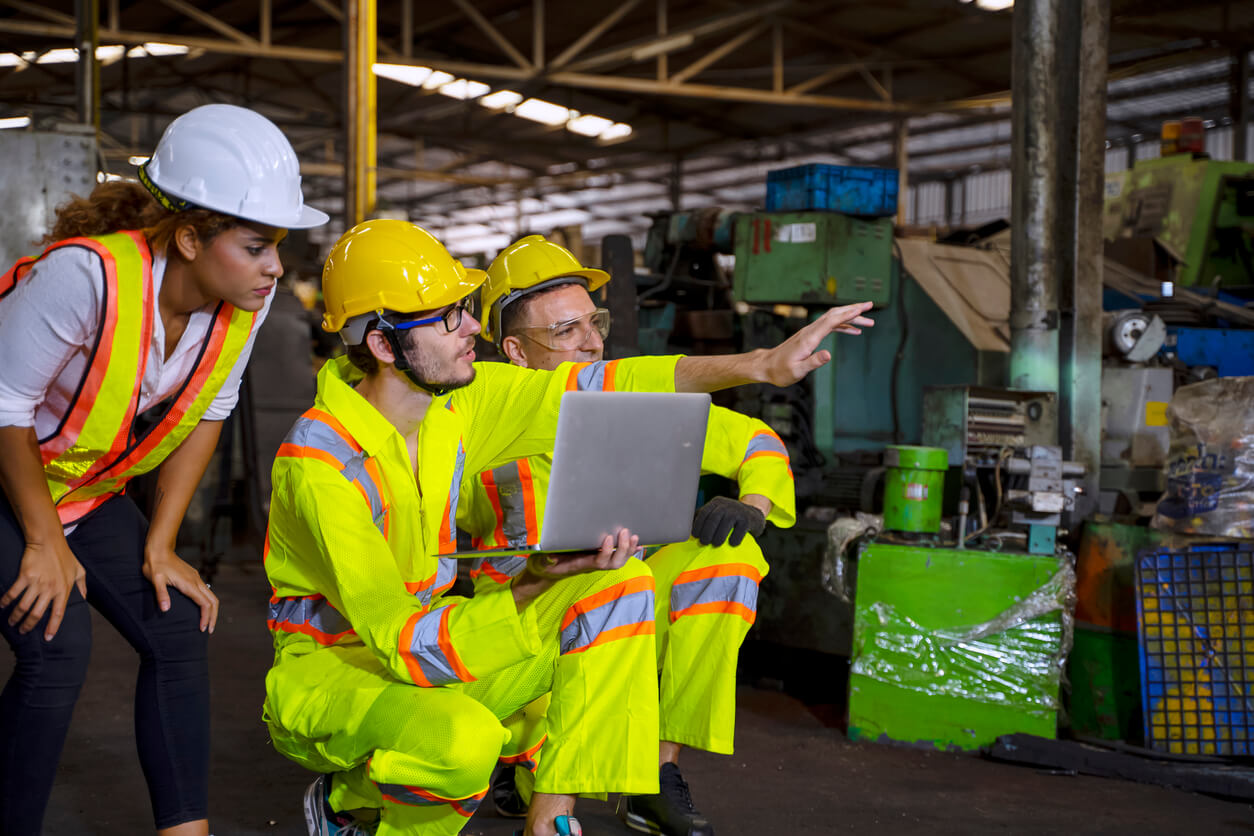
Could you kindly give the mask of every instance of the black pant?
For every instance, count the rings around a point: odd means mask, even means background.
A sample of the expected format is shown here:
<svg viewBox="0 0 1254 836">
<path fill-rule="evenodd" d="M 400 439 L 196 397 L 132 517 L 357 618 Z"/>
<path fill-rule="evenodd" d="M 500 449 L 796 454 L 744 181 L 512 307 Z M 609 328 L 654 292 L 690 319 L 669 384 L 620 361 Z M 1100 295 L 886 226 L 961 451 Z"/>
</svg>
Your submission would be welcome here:
<svg viewBox="0 0 1254 836">
<path fill-rule="evenodd" d="M 179 592 L 170 587 L 171 609 L 163 613 L 158 609 L 153 587 L 141 573 L 147 521 L 129 497 L 112 497 L 76 527 L 67 542 L 86 571 L 87 601 L 73 589 L 61 626 L 52 641 L 42 639 L 48 616 L 24 636 L 7 623 L 11 608 L 0 609 L 0 631 L 16 654 L 16 668 L 0 696 L 0 836 L 31 836 L 39 833 L 73 709 L 85 677 L 91 646 L 91 621 L 87 603 L 95 607 L 140 655 L 134 712 L 137 746 L 158 829 L 206 818 L 209 739 L 209 696 L 207 635 L 199 630 L 199 608 Z M 0 494 L 0 595 L 16 581 L 25 539 L 9 505 Z"/>
</svg>

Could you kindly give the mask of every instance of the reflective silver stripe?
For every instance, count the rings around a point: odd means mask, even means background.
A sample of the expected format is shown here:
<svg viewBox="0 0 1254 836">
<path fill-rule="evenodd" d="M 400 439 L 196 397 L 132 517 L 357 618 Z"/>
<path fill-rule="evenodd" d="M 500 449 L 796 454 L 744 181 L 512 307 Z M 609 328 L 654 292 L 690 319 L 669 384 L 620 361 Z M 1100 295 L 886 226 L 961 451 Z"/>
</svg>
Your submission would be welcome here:
<svg viewBox="0 0 1254 836">
<path fill-rule="evenodd" d="M 577 374 L 577 386 L 580 391 L 592 390 L 597 391 L 603 390 L 606 364 L 610 361 L 596 361 L 579 370 Z"/>
<path fill-rule="evenodd" d="M 331 638 L 353 631 L 351 625 L 325 598 L 319 596 L 300 598 L 283 598 L 269 603 L 268 622 L 271 629 L 281 629 L 290 632 L 306 632 L 312 630 Z M 300 630 L 301 626 L 308 629 Z"/>
<path fill-rule="evenodd" d="M 461 681 L 454 671 L 453 666 L 441 647 L 439 642 L 441 623 L 451 610 L 451 606 L 434 610 L 420 617 L 414 627 L 411 643 L 408 652 L 418 663 L 428 682 L 433 685 L 449 684 Z"/>
<path fill-rule="evenodd" d="M 456 519 L 460 493 L 460 485 L 463 474 L 465 459 L 464 445 L 459 437 L 457 456 L 449 494 L 449 504 L 447 520 L 451 543 L 454 549 L 456 544 L 456 534 L 457 528 Z"/>
<path fill-rule="evenodd" d="M 587 612 L 579 612 L 572 622 L 562 630 L 560 640 L 562 654 L 589 646 L 603 633 L 618 627 L 654 621 L 654 598 L 652 590 L 646 589 L 619 596 Z"/>
<path fill-rule="evenodd" d="M 508 577 L 513 577 L 521 573 L 525 567 L 527 562 L 527 558 L 523 556 L 500 556 L 483 559 L 483 565 L 490 566 L 495 571 Z"/>
<path fill-rule="evenodd" d="M 433 594 L 437 594 L 442 591 L 453 585 L 457 577 L 458 567 L 456 558 L 441 557 L 438 561 L 438 567 L 434 589 L 432 590 Z"/>
<path fill-rule="evenodd" d="M 526 494 L 523 488 L 518 462 L 514 461 L 499 467 L 490 472 L 496 487 L 500 511 L 503 515 L 502 528 L 506 542 L 500 547 L 522 547 L 530 542 L 530 533 L 527 528 L 526 519 Z"/>
<path fill-rule="evenodd" d="M 381 490 L 365 468 L 366 454 L 352 449 L 341 436 L 323 422 L 303 416 L 296 421 L 283 443 L 317 449 L 327 453 L 341 463 L 341 473 L 348 481 L 356 483 L 363 489 L 368 499 L 373 523 L 383 534 L 385 530 L 384 507 Z"/>
<path fill-rule="evenodd" d="M 788 455 L 787 449 L 780 440 L 776 437 L 767 433 L 759 433 L 752 438 L 747 447 L 744 459 L 746 460 L 756 453 L 765 452 L 774 452 L 782 454 L 787 459 Z"/>
<path fill-rule="evenodd" d="M 424 608 L 428 607 L 430 605 L 432 596 L 432 586 L 428 586 L 415 592 L 415 596 L 422 604 Z"/>
<path fill-rule="evenodd" d="M 384 783 L 375 783 L 381 793 L 387 798 L 397 803 L 415 806 L 426 806 L 451 805 L 458 809 L 462 814 L 468 816 L 474 813 L 479 806 L 482 796 L 473 797 L 465 799 L 451 800 L 440 799 L 429 793 L 425 793 L 419 789 L 398 784 Z"/>
<path fill-rule="evenodd" d="M 728 602 L 741 604 L 750 611 L 756 613 L 756 603 L 759 585 L 753 578 L 743 575 L 734 575 L 705 578 L 683 583 L 677 583 L 672 586 L 670 598 L 671 612 L 679 612 L 695 605 L 719 602 Z"/>
</svg>

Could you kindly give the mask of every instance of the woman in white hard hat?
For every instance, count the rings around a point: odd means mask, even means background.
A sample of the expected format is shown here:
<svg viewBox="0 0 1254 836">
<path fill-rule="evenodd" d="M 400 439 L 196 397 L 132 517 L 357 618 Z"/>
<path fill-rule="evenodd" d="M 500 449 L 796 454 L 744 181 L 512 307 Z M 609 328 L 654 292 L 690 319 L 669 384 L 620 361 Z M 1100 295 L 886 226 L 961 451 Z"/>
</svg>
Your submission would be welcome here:
<svg viewBox="0 0 1254 836">
<path fill-rule="evenodd" d="M 18 657 L 14 672 L 0 696 L 0 835 L 38 834 L 76 698 L 85 675 L 91 640 L 88 602 L 135 648 L 140 658 L 135 710 L 137 743 L 159 834 L 206 835 L 209 720 L 207 637 L 216 623 L 219 602 L 195 570 L 173 552 L 178 528 L 237 396 L 239 381 L 282 269 L 277 248 L 287 229 L 320 226 L 328 216 L 303 204 L 298 163 L 290 144 L 274 123 L 249 109 L 209 104 L 182 115 L 169 126 L 136 183 L 109 182 L 61 207 L 42 255 L 21 260 L 0 279 L 0 503 L 0 631 Z M 127 480 L 160 465 L 150 523 L 124 491 Z"/>
</svg>

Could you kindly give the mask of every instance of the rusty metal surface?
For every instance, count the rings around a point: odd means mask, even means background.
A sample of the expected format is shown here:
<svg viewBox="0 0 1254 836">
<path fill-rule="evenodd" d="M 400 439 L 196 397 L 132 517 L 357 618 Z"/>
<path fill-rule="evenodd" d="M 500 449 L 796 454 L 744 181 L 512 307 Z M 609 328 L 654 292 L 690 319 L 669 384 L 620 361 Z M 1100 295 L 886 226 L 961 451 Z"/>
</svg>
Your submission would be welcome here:
<svg viewBox="0 0 1254 836">
<path fill-rule="evenodd" d="M 1057 119 L 1058 0 L 1027 0 L 1016 5 L 1013 17 L 1012 62 L 1012 193 L 1011 254 L 1011 356 L 1009 385 L 1014 388 L 1058 391 L 1057 255 L 1053 245 L 1056 206 L 1053 188 L 1058 176 L 1058 147 L 1054 131 Z"/>
</svg>

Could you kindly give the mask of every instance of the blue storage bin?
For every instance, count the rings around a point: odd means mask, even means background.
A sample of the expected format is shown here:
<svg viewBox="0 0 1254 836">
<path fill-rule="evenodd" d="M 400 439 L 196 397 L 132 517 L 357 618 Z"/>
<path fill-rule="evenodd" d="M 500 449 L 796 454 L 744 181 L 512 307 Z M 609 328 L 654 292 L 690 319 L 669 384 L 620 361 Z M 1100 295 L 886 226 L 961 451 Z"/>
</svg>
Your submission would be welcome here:
<svg viewBox="0 0 1254 836">
<path fill-rule="evenodd" d="M 1182 549 L 1163 548 L 1139 553 L 1134 566 L 1145 736 L 1147 746 L 1160 751 L 1191 755 L 1254 756 L 1254 703 L 1249 696 L 1254 688 L 1254 543 L 1193 545 Z"/>
<path fill-rule="evenodd" d="M 767 175 L 766 212 L 819 210 L 834 211 L 846 214 L 876 217 L 889 216 L 896 213 L 898 196 L 898 169 L 845 166 L 826 164 L 811 164 L 771 171 Z"/>
</svg>

